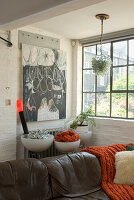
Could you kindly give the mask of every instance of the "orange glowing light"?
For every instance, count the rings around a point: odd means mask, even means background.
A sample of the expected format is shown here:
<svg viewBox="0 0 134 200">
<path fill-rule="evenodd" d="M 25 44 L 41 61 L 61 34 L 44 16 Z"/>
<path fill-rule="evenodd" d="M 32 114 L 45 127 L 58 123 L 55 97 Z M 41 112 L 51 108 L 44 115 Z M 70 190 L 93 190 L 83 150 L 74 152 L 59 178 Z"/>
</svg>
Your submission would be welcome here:
<svg viewBox="0 0 134 200">
<path fill-rule="evenodd" d="M 22 112 L 23 110 L 23 104 L 22 100 L 17 100 L 17 108 L 18 112 Z"/>
</svg>

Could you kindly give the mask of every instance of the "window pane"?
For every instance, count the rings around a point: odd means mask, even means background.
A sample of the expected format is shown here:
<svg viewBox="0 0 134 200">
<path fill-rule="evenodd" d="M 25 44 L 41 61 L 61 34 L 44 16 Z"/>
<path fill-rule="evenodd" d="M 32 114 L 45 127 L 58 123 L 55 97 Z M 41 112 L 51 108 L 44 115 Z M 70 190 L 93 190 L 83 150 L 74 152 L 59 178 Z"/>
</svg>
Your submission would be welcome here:
<svg viewBox="0 0 134 200">
<path fill-rule="evenodd" d="M 134 118 L 134 93 L 129 93 L 128 96 L 128 118 Z"/>
<path fill-rule="evenodd" d="M 102 51 L 103 55 L 111 57 L 110 56 L 110 48 L 111 44 L 110 43 L 106 43 L 102 45 Z M 101 45 L 97 45 L 97 55 L 100 55 L 101 53 L 100 49 Z"/>
<path fill-rule="evenodd" d="M 97 115 L 100 116 L 110 116 L 110 93 L 98 93 L 97 96 Z"/>
<path fill-rule="evenodd" d="M 89 47 L 85 47 L 84 50 L 84 64 L 83 68 L 91 68 L 92 66 L 92 62 L 91 64 L 92 58 L 96 56 L 96 46 L 91 46 Z"/>
<path fill-rule="evenodd" d="M 128 90 L 134 90 L 134 66 L 129 66 L 128 69 L 128 75 L 129 73 L 128 78 Z"/>
<path fill-rule="evenodd" d="M 95 73 L 94 75 L 93 70 L 83 70 L 83 91 L 86 92 L 94 92 L 95 90 Z"/>
<path fill-rule="evenodd" d="M 97 76 L 97 92 L 109 92 L 110 90 L 110 70 L 109 70 L 106 75 L 102 76 Z"/>
<path fill-rule="evenodd" d="M 126 93 L 113 93 L 112 96 L 112 117 L 124 117 L 125 119 L 126 115 Z"/>
<path fill-rule="evenodd" d="M 112 89 L 115 90 L 126 90 L 127 88 L 127 78 L 126 80 L 127 76 L 126 77 L 127 73 L 127 68 L 125 67 L 121 67 L 117 68 L 113 68 L 113 82 Z"/>
<path fill-rule="evenodd" d="M 83 111 L 87 111 L 91 105 L 92 106 L 94 113 L 95 111 L 95 94 L 93 93 L 88 94 L 90 93 L 84 93 L 83 96 Z"/>
<path fill-rule="evenodd" d="M 122 42 L 117 42 L 113 43 L 113 66 L 124 65 L 128 64 L 127 63 L 127 41 L 120 41 Z"/>
<path fill-rule="evenodd" d="M 134 64 L 134 40 L 129 40 L 129 64 Z"/>
</svg>

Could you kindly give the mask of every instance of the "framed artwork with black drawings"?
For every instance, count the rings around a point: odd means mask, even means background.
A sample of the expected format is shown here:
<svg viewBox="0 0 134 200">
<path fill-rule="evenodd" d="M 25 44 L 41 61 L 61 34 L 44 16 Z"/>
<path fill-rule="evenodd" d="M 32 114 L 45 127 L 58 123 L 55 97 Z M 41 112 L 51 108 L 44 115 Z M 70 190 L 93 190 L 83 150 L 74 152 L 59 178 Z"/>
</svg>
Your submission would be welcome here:
<svg viewBox="0 0 134 200">
<path fill-rule="evenodd" d="M 22 47 L 22 55 L 23 77 L 23 97 L 24 113 L 26 121 L 38 121 L 51 120 L 62 119 L 66 118 L 66 69 L 67 65 L 66 58 L 66 53 L 60 50 L 51 49 L 29 45 L 23 44 Z"/>
</svg>

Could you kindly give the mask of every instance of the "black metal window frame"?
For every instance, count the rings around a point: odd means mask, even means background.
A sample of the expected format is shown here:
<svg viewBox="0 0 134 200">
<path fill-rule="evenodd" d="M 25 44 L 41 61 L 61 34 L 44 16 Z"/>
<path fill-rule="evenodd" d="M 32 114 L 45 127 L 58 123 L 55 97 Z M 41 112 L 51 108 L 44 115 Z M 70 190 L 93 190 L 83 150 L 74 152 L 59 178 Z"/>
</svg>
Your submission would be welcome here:
<svg viewBox="0 0 134 200">
<path fill-rule="evenodd" d="M 95 74 L 95 92 L 84 92 L 83 87 L 84 86 L 83 81 L 84 70 L 92 70 L 92 68 L 85 68 L 84 65 L 84 49 L 85 47 L 96 46 L 96 56 L 97 54 L 97 45 L 101 45 L 99 43 L 90 45 L 84 45 L 82 48 L 82 106 L 81 110 L 83 111 L 83 104 L 84 106 L 83 99 L 84 93 L 95 94 L 95 113 L 94 117 L 112 118 L 119 119 L 134 120 L 134 118 L 128 118 L 128 95 L 129 93 L 133 93 L 134 95 L 134 90 L 129 90 L 128 87 L 128 78 L 129 72 L 128 70 L 129 66 L 134 66 L 134 64 L 129 64 L 129 41 L 134 39 L 134 37 L 128 37 L 130 38 L 121 39 L 105 42 L 102 44 L 110 43 L 110 55 L 112 62 L 110 70 L 110 90 L 109 92 L 99 91 L 97 93 L 97 77 Z M 115 93 L 125 93 L 126 95 L 126 117 L 113 117 L 112 114 L 112 94 Z M 113 44 L 117 42 L 121 42 L 122 41 L 127 41 L 127 63 L 126 65 L 122 65 L 114 66 L 113 63 Z M 113 87 L 113 69 L 115 68 L 119 68 L 121 67 L 125 67 L 127 68 L 126 83 L 127 83 L 126 90 L 113 90 L 112 85 Z M 109 93 L 110 95 L 110 115 L 108 116 L 97 115 L 97 94 L 100 93 Z"/>
</svg>

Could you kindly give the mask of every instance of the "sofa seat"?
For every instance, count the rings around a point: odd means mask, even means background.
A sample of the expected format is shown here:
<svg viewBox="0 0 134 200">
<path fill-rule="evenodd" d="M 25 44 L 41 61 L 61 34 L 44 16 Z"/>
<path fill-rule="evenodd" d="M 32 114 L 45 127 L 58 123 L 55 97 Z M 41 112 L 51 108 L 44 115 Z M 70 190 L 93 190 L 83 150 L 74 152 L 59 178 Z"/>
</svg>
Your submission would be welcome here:
<svg viewBox="0 0 134 200">
<path fill-rule="evenodd" d="M 94 192 L 87 195 L 82 196 L 78 197 L 71 198 L 67 197 L 55 198 L 55 200 L 110 200 L 110 198 L 106 195 L 102 189 L 101 189 L 98 191 Z"/>
<path fill-rule="evenodd" d="M 52 187 L 51 186 L 53 197 L 52 195 L 53 199 L 66 200 L 76 199 L 75 200 L 81 199 L 79 200 L 86 199 L 107 200 L 109 199 L 107 195 L 101 190 L 101 169 L 99 161 L 95 156 L 86 152 L 80 152 L 78 153 L 63 155 L 51 158 L 46 158 L 41 160 L 47 167 L 49 175 L 50 175 L 50 180 Z"/>
</svg>

